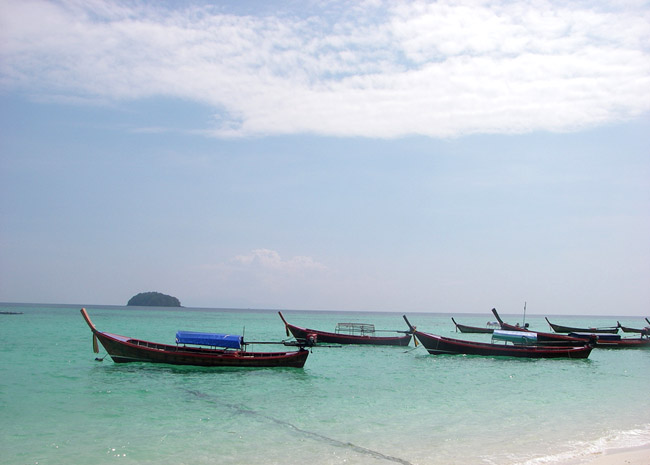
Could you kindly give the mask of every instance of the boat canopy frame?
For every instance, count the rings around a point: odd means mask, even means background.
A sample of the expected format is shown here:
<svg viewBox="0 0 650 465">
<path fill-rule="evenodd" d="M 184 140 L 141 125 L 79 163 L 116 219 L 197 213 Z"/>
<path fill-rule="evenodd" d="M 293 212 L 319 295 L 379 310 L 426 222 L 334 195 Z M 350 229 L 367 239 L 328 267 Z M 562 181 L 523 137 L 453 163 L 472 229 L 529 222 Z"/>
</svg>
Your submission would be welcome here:
<svg viewBox="0 0 650 465">
<path fill-rule="evenodd" d="M 358 335 L 362 335 L 362 336 L 375 334 L 375 325 L 366 323 L 347 323 L 337 323 L 335 330 L 336 334 Z"/>
</svg>

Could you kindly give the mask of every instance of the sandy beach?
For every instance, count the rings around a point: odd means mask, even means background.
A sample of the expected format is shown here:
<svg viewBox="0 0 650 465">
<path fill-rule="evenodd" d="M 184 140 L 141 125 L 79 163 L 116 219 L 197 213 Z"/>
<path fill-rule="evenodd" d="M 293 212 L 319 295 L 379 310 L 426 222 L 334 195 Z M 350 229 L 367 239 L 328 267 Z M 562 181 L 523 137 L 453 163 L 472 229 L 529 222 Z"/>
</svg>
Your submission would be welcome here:
<svg viewBox="0 0 650 465">
<path fill-rule="evenodd" d="M 620 449 L 616 449 L 594 456 L 594 458 L 580 463 L 587 465 L 650 465 L 650 444 L 644 446 L 632 448 Z"/>
</svg>

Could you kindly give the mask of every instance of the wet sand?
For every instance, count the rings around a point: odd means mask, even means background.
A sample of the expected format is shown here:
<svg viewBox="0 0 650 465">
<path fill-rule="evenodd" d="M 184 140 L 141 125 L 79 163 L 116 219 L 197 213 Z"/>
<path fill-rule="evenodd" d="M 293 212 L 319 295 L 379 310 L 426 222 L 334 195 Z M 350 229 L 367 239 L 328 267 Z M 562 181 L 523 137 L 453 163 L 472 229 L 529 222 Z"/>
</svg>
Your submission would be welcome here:
<svg viewBox="0 0 650 465">
<path fill-rule="evenodd" d="M 579 462 L 584 465 L 650 465 L 650 444 L 640 447 L 621 449 L 614 449 L 602 454 L 599 454 L 588 460 Z"/>
</svg>

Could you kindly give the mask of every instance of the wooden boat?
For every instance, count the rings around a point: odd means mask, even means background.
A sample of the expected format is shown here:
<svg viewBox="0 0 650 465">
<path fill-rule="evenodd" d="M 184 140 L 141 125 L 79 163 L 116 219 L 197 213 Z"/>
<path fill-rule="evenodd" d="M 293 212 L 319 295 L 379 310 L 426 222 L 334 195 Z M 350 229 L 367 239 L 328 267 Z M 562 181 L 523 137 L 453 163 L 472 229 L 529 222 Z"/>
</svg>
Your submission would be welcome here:
<svg viewBox="0 0 650 465">
<path fill-rule="evenodd" d="M 385 330 L 388 332 L 406 333 L 398 336 L 375 336 L 374 334 L 379 331 L 374 329 L 374 325 L 358 323 L 339 323 L 335 332 L 329 332 L 296 326 L 287 322 L 281 312 L 278 312 L 285 325 L 287 335 L 291 335 L 298 340 L 306 340 L 318 343 L 353 344 L 409 346 L 412 334 L 408 331 L 399 331 Z"/>
<path fill-rule="evenodd" d="M 480 327 L 476 327 L 458 324 L 453 317 L 451 318 L 456 328 L 456 330 L 465 333 L 487 333 L 485 334 L 493 333 L 494 328 L 490 328 L 486 327 L 484 328 Z"/>
<path fill-rule="evenodd" d="M 581 347 L 588 343 L 594 346 L 597 339 L 595 335 L 590 338 L 583 338 L 573 337 L 569 335 L 564 335 L 531 331 L 527 330 L 523 331 L 501 330 L 495 330 L 493 334 L 493 339 L 507 341 L 516 344 L 546 346 L 564 346 Z"/>
<path fill-rule="evenodd" d="M 525 324 L 523 327 L 518 324 L 516 325 L 512 325 L 504 322 L 500 317 L 495 307 L 491 311 L 497 320 L 501 328 L 501 329 L 511 331 L 528 331 L 529 324 Z"/>
<path fill-rule="evenodd" d="M 553 330 L 558 333 L 575 333 L 579 332 L 596 333 L 618 333 L 618 327 L 612 327 L 590 328 L 582 328 L 570 327 L 554 324 L 549 321 L 547 317 L 545 317 L 546 321 Z"/>
<path fill-rule="evenodd" d="M 536 334 L 537 344 L 542 345 L 567 345 L 580 346 L 589 343 L 596 348 L 635 348 L 650 347 L 650 341 L 646 338 L 622 338 L 619 334 L 605 333 L 582 332 L 568 333 L 568 335 L 551 333 L 535 332 L 505 323 L 500 317 L 495 309 L 491 310 L 500 323 L 503 329 L 513 332 L 519 332 Z"/>
<path fill-rule="evenodd" d="M 542 345 L 554 345 L 577 346 L 581 346 L 585 344 L 585 340 L 562 334 L 539 332 L 533 332 L 536 336 L 537 344 Z M 527 324 L 523 327 L 519 325 L 514 325 L 506 323 L 503 321 L 495 308 L 493 308 L 492 312 L 499 323 L 502 330 L 517 332 L 523 332 L 525 333 L 532 332 Z"/>
<path fill-rule="evenodd" d="M 617 323 L 617 327 L 626 333 L 641 333 L 642 335 L 646 335 L 650 334 L 650 326 L 649 326 L 639 329 L 628 327 L 622 326 L 618 320 Z"/>
<path fill-rule="evenodd" d="M 452 354 L 477 355 L 484 356 L 500 356 L 534 358 L 569 358 L 584 359 L 588 357 L 592 349 L 591 345 L 587 344 L 578 347 L 570 346 L 561 346 L 517 345 L 478 342 L 461 340 L 435 335 L 419 331 L 410 323 L 405 315 L 404 318 L 414 335 L 431 355 Z"/>
<path fill-rule="evenodd" d="M 591 341 L 592 345 L 597 348 L 650 348 L 650 340 L 647 335 L 639 338 L 623 338 L 618 334 L 579 332 L 581 333 L 569 333 L 570 337 L 578 338 L 587 341 Z"/>
<path fill-rule="evenodd" d="M 286 352 L 246 352 L 246 344 L 241 336 L 180 331 L 177 334 L 177 345 L 161 344 L 104 332 L 97 330 L 83 307 L 81 313 L 93 334 L 93 346 L 95 354 L 99 352 L 97 341 L 100 342 L 115 363 L 142 362 L 213 367 L 289 367 L 303 368 L 309 353 L 303 346 L 299 346 L 299 350 Z"/>
</svg>

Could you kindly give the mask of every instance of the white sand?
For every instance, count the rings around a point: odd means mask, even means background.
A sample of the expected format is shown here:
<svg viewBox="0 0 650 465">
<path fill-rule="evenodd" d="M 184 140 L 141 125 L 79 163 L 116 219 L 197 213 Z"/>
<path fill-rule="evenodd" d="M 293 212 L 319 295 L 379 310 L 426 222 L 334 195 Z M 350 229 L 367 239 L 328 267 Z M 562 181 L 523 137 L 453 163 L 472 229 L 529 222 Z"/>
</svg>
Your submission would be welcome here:
<svg viewBox="0 0 650 465">
<path fill-rule="evenodd" d="M 650 465 L 650 445 L 646 445 L 638 448 L 622 449 L 617 449 L 606 452 L 602 454 L 595 455 L 594 458 L 581 463 L 584 465 Z"/>
</svg>

